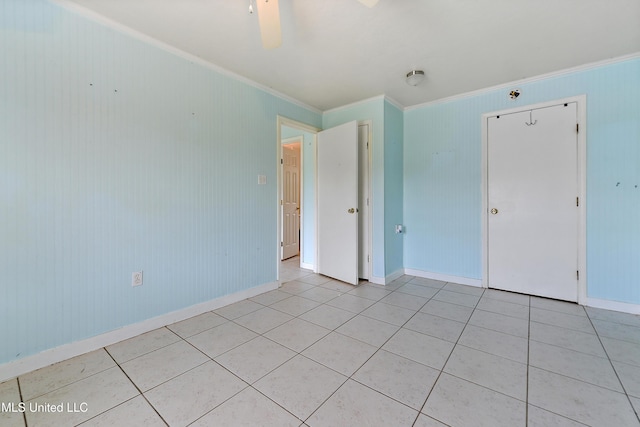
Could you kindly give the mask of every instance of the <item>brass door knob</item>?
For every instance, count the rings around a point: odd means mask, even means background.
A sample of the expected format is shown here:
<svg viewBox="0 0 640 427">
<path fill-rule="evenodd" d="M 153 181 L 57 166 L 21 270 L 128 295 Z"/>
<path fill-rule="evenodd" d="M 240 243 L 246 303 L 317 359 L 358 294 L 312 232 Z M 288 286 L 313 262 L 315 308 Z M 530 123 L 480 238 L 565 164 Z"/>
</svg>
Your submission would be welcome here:
<svg viewBox="0 0 640 427">
<path fill-rule="evenodd" d="M 498 209 L 494 208 L 492 208 L 490 212 L 492 213 L 490 214 L 494 214 L 494 215 L 498 213 Z"/>
<path fill-rule="evenodd" d="M 355 209 L 353 208 L 349 208 L 347 212 L 351 214 L 353 214 L 355 211 Z"/>
</svg>

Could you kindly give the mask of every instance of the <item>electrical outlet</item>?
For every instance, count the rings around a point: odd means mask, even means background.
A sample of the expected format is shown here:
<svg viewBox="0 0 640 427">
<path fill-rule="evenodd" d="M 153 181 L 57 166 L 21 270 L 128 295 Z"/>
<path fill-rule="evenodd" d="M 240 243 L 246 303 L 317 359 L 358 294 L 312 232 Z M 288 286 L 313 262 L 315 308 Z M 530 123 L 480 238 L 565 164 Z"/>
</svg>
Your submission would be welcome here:
<svg viewBox="0 0 640 427">
<path fill-rule="evenodd" d="M 132 285 L 133 287 L 142 285 L 143 283 L 143 272 L 141 271 L 137 271 L 139 272 L 133 272 L 132 275 Z"/>
</svg>

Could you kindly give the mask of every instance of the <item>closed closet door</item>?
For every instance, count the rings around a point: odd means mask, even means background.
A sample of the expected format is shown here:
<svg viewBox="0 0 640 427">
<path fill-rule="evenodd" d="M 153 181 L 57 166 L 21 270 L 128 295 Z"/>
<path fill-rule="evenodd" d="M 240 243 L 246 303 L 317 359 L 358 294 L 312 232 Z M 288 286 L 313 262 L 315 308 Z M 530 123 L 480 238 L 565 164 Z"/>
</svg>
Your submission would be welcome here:
<svg viewBox="0 0 640 427">
<path fill-rule="evenodd" d="M 577 103 L 570 103 L 490 117 L 487 123 L 488 138 L 487 155 L 487 225 L 488 287 L 576 302 L 578 297 L 578 229 L 579 221 L 578 198 Z"/>
</svg>

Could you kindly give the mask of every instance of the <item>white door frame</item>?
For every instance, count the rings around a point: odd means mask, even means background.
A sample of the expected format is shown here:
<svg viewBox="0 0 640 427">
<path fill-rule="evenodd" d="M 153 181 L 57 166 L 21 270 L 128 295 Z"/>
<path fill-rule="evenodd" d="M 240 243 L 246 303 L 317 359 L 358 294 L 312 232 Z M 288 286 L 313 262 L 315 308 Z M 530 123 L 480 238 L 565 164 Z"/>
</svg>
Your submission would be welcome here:
<svg viewBox="0 0 640 427">
<path fill-rule="evenodd" d="M 276 201 L 277 217 L 276 250 L 276 264 L 277 280 L 280 280 L 281 249 L 282 227 L 282 207 L 279 200 L 282 200 L 283 190 L 281 161 L 282 157 L 282 141 L 281 128 L 284 126 L 297 129 L 314 135 L 314 147 L 315 145 L 315 135 L 321 130 L 310 125 L 300 122 L 278 115 L 277 120 L 276 168 L 277 172 L 277 197 Z M 304 196 L 304 155 L 305 145 L 303 139 L 300 151 L 300 199 L 301 203 L 300 226 L 301 231 L 300 236 L 300 264 L 304 259 L 304 210 L 303 206 Z M 317 265 L 313 264 L 313 270 L 315 271 Z M 314 224 L 314 230 L 317 230 L 317 224 Z"/>
<path fill-rule="evenodd" d="M 577 96 L 530 105 L 525 105 L 509 109 L 482 114 L 482 149 L 481 182 L 482 210 L 481 216 L 482 224 L 482 286 L 488 288 L 488 203 L 487 199 L 488 191 L 488 128 L 487 124 L 488 118 L 493 116 L 526 111 L 553 106 L 566 103 L 577 102 L 577 118 L 579 129 L 577 138 L 578 172 L 578 195 L 579 199 L 578 214 L 578 248 L 577 261 L 579 274 L 578 287 L 578 304 L 587 305 L 586 234 L 586 126 L 586 115 L 587 99 L 585 94 Z"/>
<path fill-rule="evenodd" d="M 366 226 L 368 236 L 367 237 L 367 246 L 366 251 L 369 256 L 369 260 L 367 264 L 367 280 L 371 280 L 372 276 L 373 244 L 372 246 L 373 234 L 372 226 L 373 222 L 373 203 L 371 187 L 372 188 L 371 174 L 372 165 L 373 133 L 373 125 L 372 120 L 362 120 L 357 122 L 358 126 L 363 125 L 367 125 L 369 130 L 368 135 L 368 144 L 369 144 L 367 152 L 368 158 L 366 162 L 365 178 L 367 182 L 367 188 L 368 194 L 366 195 L 369 201 L 368 208 L 368 223 Z"/>
</svg>

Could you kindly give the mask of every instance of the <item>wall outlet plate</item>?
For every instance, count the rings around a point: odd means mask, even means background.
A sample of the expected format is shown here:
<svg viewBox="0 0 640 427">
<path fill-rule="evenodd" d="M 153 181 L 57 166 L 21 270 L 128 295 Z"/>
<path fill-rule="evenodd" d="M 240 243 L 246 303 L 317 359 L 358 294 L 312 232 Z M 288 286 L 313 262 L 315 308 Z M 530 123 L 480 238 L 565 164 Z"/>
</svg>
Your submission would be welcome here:
<svg viewBox="0 0 640 427">
<path fill-rule="evenodd" d="M 139 286 L 143 284 L 143 272 L 141 271 L 137 271 L 139 272 L 133 272 L 132 275 L 132 281 L 131 285 L 132 287 Z"/>
</svg>

